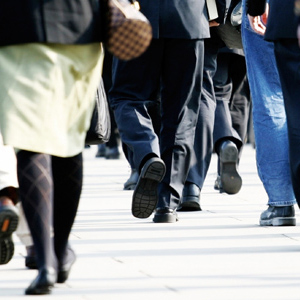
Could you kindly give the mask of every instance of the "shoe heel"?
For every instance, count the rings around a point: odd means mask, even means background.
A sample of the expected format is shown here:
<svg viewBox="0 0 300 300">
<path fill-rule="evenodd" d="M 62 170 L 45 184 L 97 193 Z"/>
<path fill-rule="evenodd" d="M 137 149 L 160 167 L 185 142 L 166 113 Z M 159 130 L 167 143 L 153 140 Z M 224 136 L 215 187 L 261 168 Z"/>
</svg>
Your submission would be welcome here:
<svg viewBox="0 0 300 300">
<path fill-rule="evenodd" d="M 145 169 L 143 171 L 141 175 L 142 178 L 150 179 L 159 182 L 161 182 L 165 174 L 165 166 L 162 162 L 158 161 L 157 162 L 153 162 L 149 164 L 149 166 Z"/>
<path fill-rule="evenodd" d="M 220 152 L 220 159 L 222 163 L 226 163 L 230 162 L 235 163 L 238 161 L 238 151 L 236 147 L 228 145 L 224 150 Z"/>
<path fill-rule="evenodd" d="M 284 218 L 274 218 L 272 221 L 272 225 L 275 226 L 296 226 L 296 218 L 291 217 L 288 217 Z"/>
<path fill-rule="evenodd" d="M 178 216 L 176 212 L 159 212 L 157 211 L 154 216 L 153 221 L 155 223 L 174 223 L 178 221 Z"/>
</svg>

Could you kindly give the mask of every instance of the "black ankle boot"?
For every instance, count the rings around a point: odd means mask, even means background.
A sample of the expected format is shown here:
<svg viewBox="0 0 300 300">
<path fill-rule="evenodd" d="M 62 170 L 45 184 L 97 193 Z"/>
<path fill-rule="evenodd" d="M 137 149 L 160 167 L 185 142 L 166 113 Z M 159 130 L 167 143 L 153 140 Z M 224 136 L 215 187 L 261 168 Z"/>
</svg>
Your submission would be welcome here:
<svg viewBox="0 0 300 300">
<path fill-rule="evenodd" d="M 53 287 L 57 279 L 57 275 L 54 269 L 55 268 L 40 268 L 39 271 L 38 275 L 34 281 L 31 284 L 25 291 L 26 296 L 27 295 L 41 295 L 50 294 Z"/>
</svg>

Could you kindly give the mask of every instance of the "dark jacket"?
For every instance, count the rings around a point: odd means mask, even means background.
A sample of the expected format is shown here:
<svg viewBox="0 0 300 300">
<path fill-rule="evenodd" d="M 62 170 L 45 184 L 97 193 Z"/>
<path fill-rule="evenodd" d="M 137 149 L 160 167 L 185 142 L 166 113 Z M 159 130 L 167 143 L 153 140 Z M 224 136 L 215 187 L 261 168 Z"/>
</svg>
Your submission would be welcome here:
<svg viewBox="0 0 300 300">
<path fill-rule="evenodd" d="M 229 12 L 230 6 L 233 4 L 235 4 L 234 7 L 238 1 L 239 3 L 239 0 L 216 0 L 216 2 L 218 13 L 218 18 L 215 20 L 220 24 L 224 24 L 226 20 L 227 16 L 227 15 Z"/>
<path fill-rule="evenodd" d="M 265 39 L 274 41 L 280 39 L 293 39 L 297 38 L 297 28 L 298 22 L 297 18 L 294 13 L 294 0 L 270 0 L 270 8 L 268 20 L 267 29 L 265 35 Z M 247 0 L 247 4 L 248 8 L 247 13 L 253 16 L 263 15 L 264 11 L 266 0 Z"/>
<path fill-rule="evenodd" d="M 40 42 L 69 44 L 82 44 L 94 42 L 101 40 L 100 29 L 100 13 L 99 0 L 0 0 L 0 46 L 7 45 L 25 43 Z"/>
<path fill-rule="evenodd" d="M 209 37 L 209 25 L 205 0 L 139 0 L 141 11 L 149 20 L 152 26 L 153 34 L 153 38 L 169 38 L 192 39 L 201 39 Z"/>
</svg>

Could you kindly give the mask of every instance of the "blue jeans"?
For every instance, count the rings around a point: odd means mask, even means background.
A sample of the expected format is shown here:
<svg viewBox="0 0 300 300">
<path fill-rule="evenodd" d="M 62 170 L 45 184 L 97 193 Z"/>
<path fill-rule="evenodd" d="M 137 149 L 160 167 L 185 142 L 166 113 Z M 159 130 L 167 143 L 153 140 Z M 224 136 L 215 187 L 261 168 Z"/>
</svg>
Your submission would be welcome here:
<svg viewBox="0 0 300 300">
<path fill-rule="evenodd" d="M 256 158 L 258 173 L 266 191 L 268 196 L 268 205 L 279 206 L 292 205 L 296 203 L 291 180 L 289 161 L 289 147 L 286 118 L 282 92 L 274 54 L 274 44 L 266 41 L 261 36 L 255 33 L 251 28 L 244 9 L 243 9 L 242 32 L 243 45 L 245 54 L 247 69 L 247 73 L 252 97 L 253 109 L 253 123 L 255 136 L 256 150 Z M 245 7 L 245 0 L 243 0 L 243 7 Z"/>
</svg>

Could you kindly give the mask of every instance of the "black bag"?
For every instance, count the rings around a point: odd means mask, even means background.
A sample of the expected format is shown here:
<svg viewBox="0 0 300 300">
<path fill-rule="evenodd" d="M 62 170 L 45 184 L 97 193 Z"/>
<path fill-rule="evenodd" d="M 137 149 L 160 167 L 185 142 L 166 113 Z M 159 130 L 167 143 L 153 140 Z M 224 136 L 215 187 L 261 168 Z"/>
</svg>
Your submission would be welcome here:
<svg viewBox="0 0 300 300">
<path fill-rule="evenodd" d="M 99 86 L 96 93 L 96 97 L 95 106 L 91 120 L 91 124 L 86 136 L 85 145 L 95 145 L 104 143 L 108 142 L 110 137 L 111 131 L 111 123 L 108 103 L 104 87 L 103 80 L 101 79 Z"/>
<path fill-rule="evenodd" d="M 241 33 L 242 11 L 242 1 L 238 0 L 232 0 L 231 6 L 228 12 L 228 14 L 226 19 L 225 24 L 218 26 L 216 30 L 218 34 L 225 44 L 229 49 L 243 49 Z"/>
</svg>

